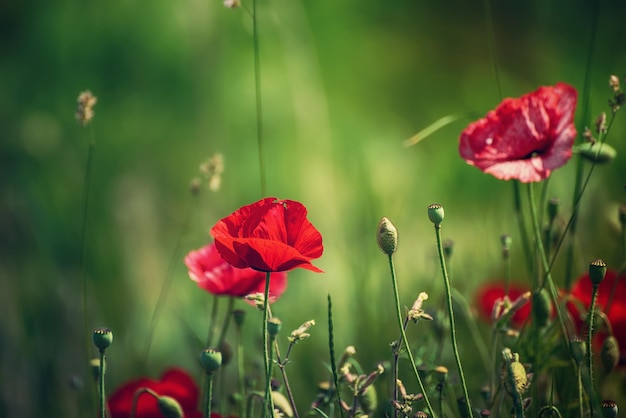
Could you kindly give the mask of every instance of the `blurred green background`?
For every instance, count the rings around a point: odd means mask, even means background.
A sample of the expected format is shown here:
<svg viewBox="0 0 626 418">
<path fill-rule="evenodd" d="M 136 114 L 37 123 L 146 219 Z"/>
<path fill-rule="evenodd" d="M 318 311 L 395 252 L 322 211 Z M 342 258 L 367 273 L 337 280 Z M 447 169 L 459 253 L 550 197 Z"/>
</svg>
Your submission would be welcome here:
<svg viewBox="0 0 626 418">
<path fill-rule="evenodd" d="M 256 129 L 251 16 L 243 9 L 226 9 L 219 0 L 85 2 L 62 0 L 52 2 L 10 1 L 0 3 L 0 307 L 0 417 L 52 416 L 77 417 L 85 389 L 72 388 L 71 380 L 88 379 L 84 353 L 80 241 L 88 142 L 95 140 L 86 234 L 85 269 L 88 280 L 88 327 L 108 326 L 116 337 L 109 351 L 109 389 L 140 373 L 157 376 L 169 365 L 181 365 L 199 376 L 197 339 L 206 336 L 211 298 L 189 280 L 182 260 L 186 252 L 209 242 L 208 230 L 218 219 L 261 197 Z M 482 1 L 371 1 L 259 0 L 259 18 L 267 194 L 301 201 L 309 208 L 309 219 L 324 235 L 325 253 L 317 264 L 326 272 L 292 271 L 287 292 L 274 308 L 286 334 L 310 318 L 318 322 L 311 339 L 295 348 L 289 372 L 303 411 L 314 398 L 316 383 L 327 378 L 326 296 L 333 296 L 337 350 L 355 344 L 361 364 L 373 371 L 376 362 L 391 359 L 388 344 L 397 338 L 388 266 L 374 239 L 379 218 L 387 215 L 401 232 L 396 260 L 403 305 L 410 305 L 422 290 L 432 294 L 426 306 L 439 307 L 442 288 L 431 225 L 426 216 L 426 205 L 436 202 L 445 206 L 444 237 L 455 240 L 452 274 L 453 285 L 468 296 L 481 282 L 501 275 L 499 235 L 507 231 L 517 238 L 510 186 L 467 165 L 457 154 L 457 140 L 469 118 L 446 127 L 415 147 L 403 148 L 402 142 L 441 116 L 470 111 L 482 115 L 500 102 Z M 626 3 L 616 1 L 497 2 L 492 6 L 496 46 L 503 96 L 516 96 L 564 80 L 582 92 L 596 8 L 598 24 L 589 76 L 592 116 L 607 110 L 609 74 L 626 75 Z M 584 271 L 589 260 L 601 257 L 613 267 L 619 263 L 616 206 L 624 201 L 624 116 L 619 114 L 608 141 L 619 151 L 613 165 L 598 167 L 583 201 L 575 273 Z M 188 187 L 200 164 L 216 151 L 225 155 L 222 188 L 214 194 L 204 189 L 195 204 Z M 573 162 L 553 174 L 548 195 L 562 198 L 565 216 L 571 209 Z M 155 304 L 166 276 L 172 280 L 147 363 L 140 362 Z M 74 121 L 77 95 L 87 88 L 98 97 L 93 125 L 83 128 Z M 432 324 L 408 335 L 432 357 Z M 246 328 L 252 341 L 257 339 L 261 315 L 240 301 L 249 312 Z M 522 258 L 516 249 L 513 260 L 514 278 L 528 280 Z M 474 344 L 466 338 L 460 343 L 471 367 Z M 471 386 L 480 387 L 483 376 L 470 376 Z M 248 345 L 249 362 L 261 356 Z"/>
</svg>

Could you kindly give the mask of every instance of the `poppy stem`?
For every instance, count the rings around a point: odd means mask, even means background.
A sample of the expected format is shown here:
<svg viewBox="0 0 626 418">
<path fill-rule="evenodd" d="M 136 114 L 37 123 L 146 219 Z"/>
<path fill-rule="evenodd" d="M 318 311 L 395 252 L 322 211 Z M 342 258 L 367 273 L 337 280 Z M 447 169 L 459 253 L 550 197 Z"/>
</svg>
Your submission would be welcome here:
<svg viewBox="0 0 626 418">
<path fill-rule="evenodd" d="M 264 359 L 265 375 L 266 379 L 265 384 L 265 397 L 266 409 L 265 414 L 270 414 L 266 417 L 273 417 L 274 413 L 274 407 L 271 392 L 271 362 L 268 329 L 267 328 L 270 317 L 269 312 L 269 295 L 271 272 L 266 272 L 266 276 L 263 305 L 263 341 Z"/>
<path fill-rule="evenodd" d="M 593 351 L 592 340 L 593 334 L 594 316 L 596 305 L 599 285 L 593 283 L 592 292 L 592 298 L 590 307 L 588 315 L 588 327 L 587 350 L 589 377 L 593 385 Z"/>
<path fill-rule="evenodd" d="M 213 373 L 206 373 L 206 386 L 205 393 L 206 391 L 205 402 L 205 406 L 204 410 L 205 414 L 205 418 L 210 418 L 211 416 L 212 403 L 213 385 Z"/>
<path fill-rule="evenodd" d="M 105 383 L 106 358 L 104 349 L 100 349 L 100 359 L 99 382 L 99 397 L 100 413 L 102 418 L 106 418 L 106 406 Z"/>
<path fill-rule="evenodd" d="M 461 383 L 463 392 L 463 396 L 465 400 L 465 406 L 467 409 L 467 416 L 472 416 L 472 408 L 464 375 L 457 344 L 453 309 L 452 302 L 452 295 L 451 288 L 445 261 L 441 235 L 441 223 L 434 223 L 435 231 L 436 235 L 439 258 L 444 281 L 450 326 L 451 338 L 452 346 Z"/>
<path fill-rule="evenodd" d="M 436 418 L 436 414 L 431 404 L 417 369 L 413 355 L 404 330 L 399 298 L 399 295 L 395 270 L 392 253 L 388 254 L 388 258 L 394 294 L 397 319 L 402 338 L 402 342 L 404 343 L 409 360 L 421 392 L 422 392 L 428 410 L 433 417 Z"/>
<path fill-rule="evenodd" d="M 217 344 L 217 349 L 221 350 L 229 327 L 231 316 L 232 318 L 232 313 L 234 305 L 234 297 L 229 297 L 228 302 L 225 319 L 221 329 Z"/>
<path fill-rule="evenodd" d="M 142 394 L 147 393 L 151 395 L 156 399 L 158 399 L 159 395 L 150 389 L 145 387 L 140 387 L 142 388 L 137 389 L 134 394 L 133 396 L 131 409 L 130 414 L 130 418 L 135 418 L 136 416 L 139 398 Z"/>
<path fill-rule="evenodd" d="M 517 220 L 521 238 L 524 255 L 526 259 L 526 265 L 528 270 L 531 274 L 534 270 L 533 265 L 533 258 L 531 252 L 528 235 L 527 229 L 525 221 L 522 210 L 520 184 L 518 180 L 515 180 L 512 182 L 514 191 L 514 208 Z"/>
<path fill-rule="evenodd" d="M 332 314 L 332 301 L 330 293 L 327 295 L 328 317 L 329 350 L 330 361 L 332 376 L 332 380 L 331 384 L 335 386 L 334 387 L 337 397 L 337 404 L 342 418 L 344 418 L 343 410 L 341 407 L 341 397 L 339 389 L 338 381 L 337 364 L 335 358 L 334 335 L 334 330 Z"/>
</svg>

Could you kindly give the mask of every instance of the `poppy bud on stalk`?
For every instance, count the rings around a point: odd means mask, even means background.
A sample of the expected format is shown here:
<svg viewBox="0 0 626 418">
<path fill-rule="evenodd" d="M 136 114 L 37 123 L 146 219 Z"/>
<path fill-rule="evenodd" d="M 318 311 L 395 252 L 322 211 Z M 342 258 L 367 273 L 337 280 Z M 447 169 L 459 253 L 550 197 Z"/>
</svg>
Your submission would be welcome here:
<svg viewBox="0 0 626 418">
<path fill-rule="evenodd" d="M 267 323 L 267 327 L 268 333 L 271 338 L 275 338 L 278 333 L 279 333 L 282 326 L 282 324 L 281 320 L 275 317 L 269 319 Z"/>
<path fill-rule="evenodd" d="M 617 365 L 620 359 L 620 349 L 619 344 L 616 338 L 612 335 L 609 335 L 604 341 L 601 348 L 601 359 L 605 372 L 609 372 L 614 369 Z"/>
<path fill-rule="evenodd" d="M 577 149 L 581 156 L 587 160 L 594 163 L 601 164 L 605 164 L 611 162 L 617 155 L 616 150 L 611 146 L 605 143 L 597 142 L 586 142 L 579 145 Z"/>
<path fill-rule="evenodd" d="M 593 260 L 589 265 L 589 276 L 591 281 L 594 286 L 598 286 L 603 280 L 606 274 L 607 266 L 605 262 L 601 259 Z"/>
<path fill-rule="evenodd" d="M 160 411 L 162 415 L 166 418 L 180 418 L 184 417 L 184 414 L 182 408 L 177 400 L 172 397 L 168 396 L 159 396 L 157 399 L 157 404 Z"/>
<path fill-rule="evenodd" d="M 585 342 L 578 338 L 575 338 L 570 341 L 570 349 L 572 356 L 578 365 L 582 364 L 585 358 L 586 354 L 586 346 Z"/>
<path fill-rule="evenodd" d="M 378 225 L 377 234 L 377 241 L 378 245 L 382 252 L 388 255 L 392 255 L 397 250 L 398 242 L 398 233 L 396 228 L 391 221 L 387 217 L 383 217 L 380 221 Z"/>
</svg>

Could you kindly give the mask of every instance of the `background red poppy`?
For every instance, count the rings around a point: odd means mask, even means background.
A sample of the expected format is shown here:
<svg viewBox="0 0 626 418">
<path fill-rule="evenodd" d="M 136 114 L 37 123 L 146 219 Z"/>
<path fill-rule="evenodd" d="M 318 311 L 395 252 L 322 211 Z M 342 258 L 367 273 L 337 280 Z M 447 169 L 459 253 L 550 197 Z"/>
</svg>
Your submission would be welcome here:
<svg viewBox="0 0 626 418">
<path fill-rule="evenodd" d="M 186 418 L 200 418 L 203 414 L 198 410 L 199 394 L 199 389 L 188 373 L 181 369 L 175 368 L 170 368 L 163 373 L 160 380 L 154 380 L 147 378 L 140 378 L 128 382 L 113 392 L 108 401 L 111 418 L 130 418 L 133 400 L 136 391 L 141 388 L 149 388 L 161 396 L 169 396 L 177 400 L 184 412 Z M 157 401 L 152 395 L 142 394 L 139 398 L 135 418 L 163 418 L 157 405 Z"/>
<path fill-rule="evenodd" d="M 459 149 L 461 156 L 471 165 L 502 180 L 517 179 L 523 182 L 536 182 L 547 178 L 553 170 L 565 164 L 572 156 L 572 148 L 576 135 L 576 130 L 573 121 L 577 98 L 577 91 L 568 84 L 559 83 L 555 86 L 541 87 L 535 91 L 518 98 L 507 98 L 494 110 L 489 112 L 485 117 L 470 124 L 461 134 Z"/>
<path fill-rule="evenodd" d="M 218 222 L 211 230 L 211 234 L 214 238 L 216 247 L 224 259 L 235 267 L 242 268 L 248 267 L 261 271 L 270 272 L 286 271 L 300 267 L 321 273 L 321 270 L 310 262 L 321 256 L 323 251 L 322 238 L 320 232 L 306 219 L 307 210 L 301 203 L 289 200 L 280 200 L 270 197 L 243 207 Z"/>
<path fill-rule="evenodd" d="M 480 287 L 476 293 L 476 299 L 479 312 L 479 317 L 488 322 L 492 322 L 492 316 L 493 308 L 497 300 L 505 296 L 505 281 L 494 281 L 487 283 Z M 511 324 L 515 327 L 521 327 L 530 314 L 531 310 L 531 304 L 527 303 L 514 313 L 511 319 Z M 513 302 L 530 289 L 515 283 L 509 283 L 509 299 Z"/>
<path fill-rule="evenodd" d="M 223 295 L 235 297 L 242 297 L 254 293 L 264 293 L 266 274 L 250 268 L 236 268 L 224 260 L 213 243 L 199 249 L 189 252 L 185 258 L 185 263 L 189 270 L 189 277 L 197 283 L 199 287 L 214 295 Z M 271 273 L 270 288 L 270 303 L 275 301 L 285 292 L 287 285 L 287 272 L 282 272 Z"/>
</svg>

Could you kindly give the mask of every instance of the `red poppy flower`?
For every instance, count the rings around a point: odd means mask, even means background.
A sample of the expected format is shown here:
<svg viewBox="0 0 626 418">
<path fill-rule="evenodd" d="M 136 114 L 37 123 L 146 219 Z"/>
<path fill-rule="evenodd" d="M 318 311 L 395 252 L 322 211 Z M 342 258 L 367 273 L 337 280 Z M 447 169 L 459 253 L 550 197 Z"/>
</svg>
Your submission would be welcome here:
<svg viewBox="0 0 626 418">
<path fill-rule="evenodd" d="M 480 317 L 487 322 L 492 322 L 493 317 L 494 306 L 498 301 L 502 301 L 505 296 L 505 281 L 496 281 L 494 282 L 489 282 L 480 287 L 476 294 L 476 299 Z M 528 302 L 523 304 L 520 308 L 516 310 L 511 319 L 511 324 L 518 328 L 522 326 L 531 313 L 531 304 Z M 510 302 L 513 303 L 521 296 L 525 294 L 530 289 L 518 284 L 510 283 L 508 297 Z"/>
<path fill-rule="evenodd" d="M 141 378 L 128 382 L 114 392 L 110 397 L 108 402 L 111 418 L 130 418 L 135 394 L 140 388 L 148 388 L 160 396 L 168 396 L 177 400 L 183 410 L 185 418 L 200 418 L 203 414 L 198 410 L 199 390 L 192 378 L 183 369 L 171 368 L 164 372 L 159 381 L 146 378 Z M 155 397 L 147 393 L 142 393 L 138 399 L 135 416 L 137 418 L 163 418 L 158 406 Z"/>
<path fill-rule="evenodd" d="M 197 283 L 199 287 L 214 295 L 225 295 L 235 297 L 242 297 L 254 293 L 264 293 L 266 274 L 250 268 L 239 269 L 234 267 L 223 259 L 217 250 L 215 244 L 211 244 L 194 251 L 189 252 L 185 259 L 185 263 L 189 270 L 189 277 Z M 270 301 L 274 302 L 285 292 L 287 284 L 287 272 L 277 272 L 271 274 L 270 287 Z"/>
<path fill-rule="evenodd" d="M 301 203 L 289 200 L 281 200 L 271 197 L 242 207 L 227 217 L 219 221 L 211 230 L 211 234 L 214 238 L 216 247 L 226 261 L 237 268 L 252 268 L 259 271 L 270 272 L 287 271 L 299 267 L 318 272 L 322 271 L 310 262 L 321 256 L 323 251 L 322 238 L 320 232 L 306 219 L 307 210 Z"/>
<path fill-rule="evenodd" d="M 604 280 L 599 285 L 596 303 L 596 309 L 602 310 L 607 316 L 613 330 L 613 334 L 616 338 L 624 355 L 626 351 L 626 274 L 622 274 L 618 280 L 618 273 L 614 270 L 607 270 Z M 580 312 L 579 308 L 573 303 L 568 303 L 568 309 L 572 316 L 579 332 L 579 335 L 585 335 L 587 331 L 587 326 L 585 320 L 587 314 L 586 310 L 590 308 L 592 295 L 592 284 L 588 272 L 578 278 L 571 290 L 571 295 L 583 304 L 586 309 L 585 312 Z M 598 343 L 601 343 L 607 334 L 604 332 L 598 332 Z M 607 307 L 614 286 L 616 286 L 611 305 Z"/>
<path fill-rule="evenodd" d="M 576 131 L 573 121 L 577 98 L 577 91 L 568 84 L 559 83 L 555 86 L 541 87 L 535 91 L 518 98 L 507 98 L 494 110 L 490 111 L 485 117 L 470 124 L 461 134 L 459 150 L 462 157 L 471 165 L 502 180 L 517 179 L 524 183 L 540 181 L 550 176 L 551 172 L 565 164 L 572 156 L 572 148 L 576 135 Z"/>
</svg>

